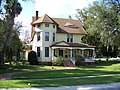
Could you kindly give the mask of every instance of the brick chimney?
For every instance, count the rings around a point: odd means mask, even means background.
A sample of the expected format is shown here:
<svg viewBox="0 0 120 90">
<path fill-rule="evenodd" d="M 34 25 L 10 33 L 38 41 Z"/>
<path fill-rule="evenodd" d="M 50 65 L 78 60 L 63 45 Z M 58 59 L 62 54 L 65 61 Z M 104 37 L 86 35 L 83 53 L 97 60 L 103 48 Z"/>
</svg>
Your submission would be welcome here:
<svg viewBox="0 0 120 90">
<path fill-rule="evenodd" d="M 38 11 L 36 11 L 36 21 L 38 18 Z"/>
</svg>

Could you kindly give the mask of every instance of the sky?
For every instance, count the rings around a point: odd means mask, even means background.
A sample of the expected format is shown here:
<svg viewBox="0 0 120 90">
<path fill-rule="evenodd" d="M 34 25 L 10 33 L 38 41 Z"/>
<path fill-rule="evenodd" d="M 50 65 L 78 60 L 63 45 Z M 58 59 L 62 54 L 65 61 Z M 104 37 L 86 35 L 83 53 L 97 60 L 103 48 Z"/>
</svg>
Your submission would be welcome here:
<svg viewBox="0 0 120 90">
<path fill-rule="evenodd" d="M 24 2 L 21 0 L 17 0 L 20 2 L 23 9 L 20 15 L 19 14 L 17 18 L 16 16 L 16 23 L 17 21 L 22 22 L 23 26 L 25 27 L 21 29 L 24 29 L 21 32 L 20 38 L 22 39 L 26 36 L 24 35 L 26 31 L 28 31 L 30 35 L 31 29 L 31 24 L 32 16 L 35 16 L 35 11 L 39 11 L 39 16 L 43 16 L 45 14 L 49 15 L 50 17 L 59 18 L 68 18 L 69 16 L 69 15 L 73 18 L 75 19 L 75 17 L 77 13 L 76 9 L 83 9 L 84 7 L 88 7 L 88 5 L 92 4 L 93 1 L 97 1 L 95 0 L 35 0 L 35 2 L 32 1 L 34 0 Z"/>
</svg>

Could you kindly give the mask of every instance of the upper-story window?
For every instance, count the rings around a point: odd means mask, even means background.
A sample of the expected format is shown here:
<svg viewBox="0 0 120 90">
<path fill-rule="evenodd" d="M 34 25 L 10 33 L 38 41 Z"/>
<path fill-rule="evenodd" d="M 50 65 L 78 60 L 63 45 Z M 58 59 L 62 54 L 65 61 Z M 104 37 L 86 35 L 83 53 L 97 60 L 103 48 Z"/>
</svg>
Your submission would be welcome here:
<svg viewBox="0 0 120 90">
<path fill-rule="evenodd" d="M 55 25 L 53 25 L 53 28 L 55 28 Z"/>
<path fill-rule="evenodd" d="M 45 27 L 49 27 L 49 24 L 47 23 L 46 22 Z"/>
<path fill-rule="evenodd" d="M 73 34 L 67 34 L 67 42 L 73 42 Z"/>
<path fill-rule="evenodd" d="M 41 25 L 39 24 L 37 25 L 38 29 Z"/>
<path fill-rule="evenodd" d="M 40 41 L 41 36 L 40 38 L 40 32 L 37 32 L 37 41 Z"/>
<path fill-rule="evenodd" d="M 53 33 L 53 42 L 55 42 L 55 33 Z"/>
<path fill-rule="evenodd" d="M 45 41 L 49 41 L 49 32 L 45 32 Z"/>
</svg>

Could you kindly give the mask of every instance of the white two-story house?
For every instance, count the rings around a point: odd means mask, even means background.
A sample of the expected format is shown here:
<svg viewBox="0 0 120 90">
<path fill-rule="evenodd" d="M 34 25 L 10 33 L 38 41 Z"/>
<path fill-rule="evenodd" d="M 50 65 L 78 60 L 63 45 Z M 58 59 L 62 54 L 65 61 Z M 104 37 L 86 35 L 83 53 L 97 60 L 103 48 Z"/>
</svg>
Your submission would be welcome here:
<svg viewBox="0 0 120 90">
<path fill-rule="evenodd" d="M 64 58 L 62 59 L 69 59 L 73 57 L 75 57 L 75 55 L 89 56 L 93 57 L 95 55 L 94 52 L 95 48 L 96 47 L 81 43 L 81 39 L 83 36 L 87 34 L 80 21 L 78 20 L 71 19 L 57 18 L 53 18 L 49 17 L 46 13 L 44 16 L 40 17 L 38 17 L 38 11 L 36 11 L 36 16 L 32 17 L 32 24 L 31 22 L 32 28 L 31 34 L 32 40 L 32 50 L 37 52 L 38 60 L 40 62 L 52 62 L 53 59 L 54 61 L 54 57 L 60 56 Z M 88 52 L 90 53 L 86 53 L 86 50 L 90 51 Z"/>
</svg>

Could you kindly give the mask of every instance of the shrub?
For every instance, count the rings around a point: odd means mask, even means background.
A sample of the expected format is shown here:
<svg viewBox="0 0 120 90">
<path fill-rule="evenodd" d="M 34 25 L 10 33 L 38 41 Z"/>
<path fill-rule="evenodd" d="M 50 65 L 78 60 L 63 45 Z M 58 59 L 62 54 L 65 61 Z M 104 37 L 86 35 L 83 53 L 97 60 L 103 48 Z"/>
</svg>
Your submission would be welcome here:
<svg viewBox="0 0 120 90">
<path fill-rule="evenodd" d="M 59 66 L 63 66 L 63 62 L 62 57 L 57 57 L 55 58 L 57 59 L 53 60 L 52 64 L 53 62 L 53 65 Z"/>
<path fill-rule="evenodd" d="M 37 55 L 35 51 L 31 51 L 30 53 L 29 51 L 28 58 L 28 62 L 31 64 L 29 65 L 34 65 L 38 64 L 38 62 Z"/>
<path fill-rule="evenodd" d="M 85 58 L 84 57 L 80 55 L 76 55 L 75 58 L 76 62 L 75 60 L 75 65 L 79 66 L 79 64 L 80 66 L 82 62 L 85 62 Z"/>
</svg>

